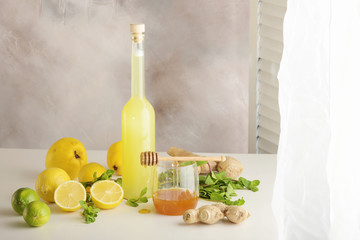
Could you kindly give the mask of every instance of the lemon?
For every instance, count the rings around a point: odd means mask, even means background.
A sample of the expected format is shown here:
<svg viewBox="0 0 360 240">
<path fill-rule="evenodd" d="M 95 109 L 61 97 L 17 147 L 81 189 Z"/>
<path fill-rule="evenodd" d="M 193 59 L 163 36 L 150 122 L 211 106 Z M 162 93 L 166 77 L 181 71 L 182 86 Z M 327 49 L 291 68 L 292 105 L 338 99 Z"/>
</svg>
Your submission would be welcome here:
<svg viewBox="0 0 360 240">
<path fill-rule="evenodd" d="M 46 168 L 55 167 L 60 168 L 66 171 L 69 175 L 71 179 L 75 179 L 78 175 L 81 168 L 83 166 L 87 163 L 87 158 L 86 151 L 83 145 L 79 140 L 72 138 L 62 138 L 53 144 L 48 151 L 46 157 Z"/>
<path fill-rule="evenodd" d="M 26 206 L 23 213 L 23 217 L 25 221 L 28 225 L 36 227 L 41 226 L 48 222 L 49 221 L 51 212 L 49 207 L 48 206 L 48 205 L 41 201 L 33 201 Z"/>
<path fill-rule="evenodd" d="M 107 155 L 107 164 L 109 168 L 115 171 L 118 175 L 122 175 L 122 142 L 120 141 L 113 143 L 108 150 Z"/>
<path fill-rule="evenodd" d="M 54 202 L 54 194 L 57 187 L 62 183 L 71 180 L 69 176 L 63 169 L 59 168 L 48 168 L 39 174 L 35 184 L 35 189 L 39 196 L 44 200 L 48 202 Z"/>
<path fill-rule="evenodd" d="M 119 205 L 121 202 L 124 196 L 123 190 L 120 185 L 110 180 L 102 180 L 104 181 L 99 181 L 94 183 L 90 189 L 90 194 L 93 201 L 97 207 L 104 209 L 110 209 L 115 207 Z"/>
<path fill-rule="evenodd" d="M 30 202 L 34 201 L 39 200 L 39 197 L 37 193 L 33 190 L 29 188 L 19 188 L 12 196 L 12 201 L 11 199 L 13 209 L 22 216 L 24 209 Z"/>
<path fill-rule="evenodd" d="M 59 185 L 56 190 L 54 196 L 55 202 L 60 208 L 61 209 L 65 211 L 75 211 L 81 207 L 80 202 L 81 200 L 84 201 L 86 200 L 86 192 L 84 186 L 80 183 L 76 181 L 70 180 L 72 181 L 67 181 Z"/>
<path fill-rule="evenodd" d="M 99 177 L 106 171 L 106 168 L 100 164 L 98 163 L 93 162 L 85 165 L 80 169 L 78 177 L 79 181 L 82 182 L 94 181 L 94 180 L 93 176 L 96 171 L 96 176 Z"/>
</svg>

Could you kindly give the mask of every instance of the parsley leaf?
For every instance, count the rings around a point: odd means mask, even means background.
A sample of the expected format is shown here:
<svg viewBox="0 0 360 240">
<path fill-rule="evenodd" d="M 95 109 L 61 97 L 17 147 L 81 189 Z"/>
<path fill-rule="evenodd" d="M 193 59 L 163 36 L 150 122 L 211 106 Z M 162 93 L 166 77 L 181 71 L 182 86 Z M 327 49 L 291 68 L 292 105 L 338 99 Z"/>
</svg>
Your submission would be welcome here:
<svg viewBox="0 0 360 240">
<path fill-rule="evenodd" d="M 141 192 L 139 198 L 135 199 L 134 198 L 130 199 L 127 200 L 126 204 L 129 206 L 133 207 L 137 207 L 139 204 L 137 203 L 147 203 L 148 201 L 147 197 L 143 196 L 147 193 L 147 187 L 145 187 Z"/>
<path fill-rule="evenodd" d="M 237 197 L 236 189 L 245 189 L 250 190 L 254 192 L 258 191 L 258 186 L 261 182 L 258 180 L 251 181 L 241 177 L 237 180 L 232 179 L 226 177 L 226 172 L 213 173 L 215 172 L 211 172 L 206 176 L 199 176 L 199 198 L 206 199 L 212 201 L 218 201 L 222 202 L 227 205 L 238 205 L 238 206 L 242 205 L 246 202 L 243 198 L 232 201 L 232 197 Z"/>
<path fill-rule="evenodd" d="M 114 170 L 109 169 L 107 170 L 99 177 L 97 177 L 97 172 L 94 172 L 93 177 L 94 180 L 92 181 L 85 182 L 81 182 L 85 188 L 90 187 L 96 182 L 99 181 L 103 180 L 107 180 L 111 179 L 112 175 L 114 174 Z M 119 180 L 119 179 L 120 178 L 116 179 Z"/>
<path fill-rule="evenodd" d="M 261 183 L 260 182 L 259 180 L 250 181 L 242 177 L 240 177 L 238 181 L 240 186 L 240 189 L 244 189 L 244 188 L 252 191 L 255 192 L 259 190 L 257 186 Z"/>
<path fill-rule="evenodd" d="M 83 209 L 84 209 L 82 214 L 84 217 L 87 224 L 95 222 L 96 216 L 97 218 L 99 211 L 100 213 L 100 209 L 95 207 L 95 206 L 89 194 L 87 194 L 87 198 L 86 201 L 82 201 L 81 199 L 80 204 Z"/>
<path fill-rule="evenodd" d="M 210 173 L 206 178 L 205 183 L 207 185 L 214 185 L 215 183 L 215 182 L 211 176 L 210 177 Z"/>
<path fill-rule="evenodd" d="M 219 201 L 226 200 L 223 198 L 225 197 L 220 194 L 221 193 L 214 192 L 212 194 L 211 192 L 210 199 L 211 200 L 215 201 Z"/>
<path fill-rule="evenodd" d="M 245 200 L 243 198 L 233 201 L 229 200 L 225 200 L 224 204 L 229 205 L 241 206 L 242 205 L 245 203 Z"/>
<path fill-rule="evenodd" d="M 137 207 L 138 205 L 137 200 L 135 199 L 128 199 L 126 203 L 127 205 L 133 207 Z"/>
<path fill-rule="evenodd" d="M 117 183 L 121 186 L 122 186 L 122 178 L 118 178 L 114 181 Z"/>
</svg>

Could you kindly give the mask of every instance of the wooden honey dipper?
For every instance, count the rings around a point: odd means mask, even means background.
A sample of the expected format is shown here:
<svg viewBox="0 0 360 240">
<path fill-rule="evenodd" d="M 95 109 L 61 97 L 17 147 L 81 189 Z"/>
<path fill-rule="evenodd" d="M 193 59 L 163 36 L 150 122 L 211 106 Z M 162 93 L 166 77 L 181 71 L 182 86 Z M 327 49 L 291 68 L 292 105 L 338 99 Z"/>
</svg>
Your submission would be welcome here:
<svg viewBox="0 0 360 240">
<path fill-rule="evenodd" d="M 147 151 L 146 152 L 142 152 L 141 155 L 140 159 L 141 161 L 141 165 L 146 166 L 152 166 L 157 165 L 159 161 L 214 161 L 221 162 L 226 160 L 226 157 L 224 156 L 208 157 L 196 156 L 178 157 L 180 156 L 172 157 L 160 157 L 157 152 Z"/>
</svg>

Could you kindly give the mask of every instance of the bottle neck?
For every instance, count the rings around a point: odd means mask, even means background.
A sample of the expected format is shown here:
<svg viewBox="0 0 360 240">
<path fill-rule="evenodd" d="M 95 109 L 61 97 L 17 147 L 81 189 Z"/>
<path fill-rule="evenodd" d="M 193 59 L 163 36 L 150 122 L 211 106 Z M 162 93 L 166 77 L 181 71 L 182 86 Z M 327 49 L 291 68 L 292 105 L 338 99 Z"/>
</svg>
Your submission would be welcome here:
<svg viewBox="0 0 360 240">
<path fill-rule="evenodd" d="M 140 34 L 132 34 L 132 56 L 131 67 L 132 71 L 131 76 L 131 98 L 145 98 L 145 87 L 144 66 L 144 38 L 143 34 L 139 35 Z"/>
</svg>

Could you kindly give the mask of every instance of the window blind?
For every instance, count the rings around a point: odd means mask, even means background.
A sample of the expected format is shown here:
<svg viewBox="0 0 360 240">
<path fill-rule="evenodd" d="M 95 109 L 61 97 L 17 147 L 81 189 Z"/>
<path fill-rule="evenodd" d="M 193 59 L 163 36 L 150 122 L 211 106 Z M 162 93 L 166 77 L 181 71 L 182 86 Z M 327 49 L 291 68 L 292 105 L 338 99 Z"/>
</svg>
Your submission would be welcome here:
<svg viewBox="0 0 360 240">
<path fill-rule="evenodd" d="M 259 0 L 258 11 L 258 48 L 257 71 L 257 77 L 256 128 L 256 149 L 257 153 L 277 153 L 280 131 L 280 117 L 278 103 L 278 81 L 277 77 L 283 49 L 283 21 L 286 10 L 286 0 Z"/>
</svg>

